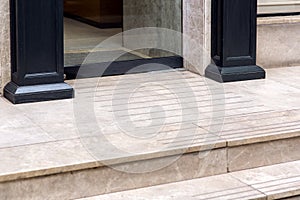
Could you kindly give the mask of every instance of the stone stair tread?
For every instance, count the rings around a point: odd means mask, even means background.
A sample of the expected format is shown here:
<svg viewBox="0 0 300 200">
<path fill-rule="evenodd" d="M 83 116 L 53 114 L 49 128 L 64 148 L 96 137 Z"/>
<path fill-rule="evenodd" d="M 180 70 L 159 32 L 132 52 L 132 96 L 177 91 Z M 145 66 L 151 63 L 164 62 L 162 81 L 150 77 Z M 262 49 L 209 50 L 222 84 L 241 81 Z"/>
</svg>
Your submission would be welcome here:
<svg viewBox="0 0 300 200">
<path fill-rule="evenodd" d="M 121 132 L 119 126 L 128 122 L 116 124 L 112 112 L 112 107 L 100 107 L 107 104 L 107 99 L 114 95 L 110 89 L 122 77 L 113 77 L 105 78 L 104 85 L 96 92 L 99 102 L 95 102 L 96 118 L 101 121 L 101 135 L 83 128 L 84 133 L 78 134 L 78 125 L 90 125 L 86 119 L 86 115 L 79 115 L 79 119 L 86 123 L 77 124 L 74 118 L 74 101 L 70 100 L 13 106 L 0 97 L 0 107 L 4 117 L 0 117 L 3 123 L 0 127 L 0 190 L 6 191 L 10 188 L 20 187 L 20 193 L 31 187 L 41 187 L 33 192 L 39 197 L 39 191 L 46 187 L 48 193 L 54 180 L 58 186 L 50 190 L 58 199 L 71 197 L 76 198 L 126 190 L 222 174 L 259 167 L 300 160 L 300 124 L 300 114 L 299 99 L 300 89 L 298 85 L 291 85 L 290 77 L 300 71 L 299 67 L 286 69 L 288 77 L 282 77 L 275 73 L 281 69 L 269 70 L 271 75 L 267 80 L 239 82 L 222 85 L 222 90 L 217 93 L 221 100 L 214 101 L 216 108 L 214 109 L 207 97 L 207 88 L 203 86 L 203 78 L 186 71 L 168 72 L 160 73 L 161 82 L 172 88 L 176 88 L 186 103 L 185 111 L 198 108 L 201 114 L 199 118 L 188 115 L 181 116 L 177 106 L 173 105 L 174 97 L 165 92 L 165 88 L 151 87 L 152 92 L 147 102 L 141 102 L 144 93 L 139 93 L 133 106 L 129 111 L 137 125 L 145 119 L 149 119 L 148 112 L 146 106 L 160 104 L 164 104 L 166 113 L 166 120 L 164 126 L 156 136 L 138 140 L 135 131 L 128 135 Z M 135 169 L 154 172 L 134 176 L 123 171 L 113 170 L 117 166 L 123 169 Z M 152 79 L 150 74 L 137 74 L 128 76 L 130 83 L 139 82 L 140 78 Z M 91 95 L 86 88 L 95 83 L 95 79 L 88 79 L 76 90 Z M 179 83 L 183 80 L 194 90 L 196 97 L 195 102 L 191 101 L 185 86 Z M 115 90 L 118 96 L 128 89 L 130 84 L 121 84 L 122 87 Z M 151 170 L 167 162 L 172 161 L 171 165 L 158 171 Z M 155 123 L 144 130 L 150 134 L 157 128 Z M 117 107 L 119 116 L 123 119 L 126 113 L 122 107 Z M 104 177 L 109 184 L 96 182 Z M 75 187 L 63 188 L 64 185 L 70 184 L 69 179 Z M 292 183 L 286 182 L 287 187 L 297 187 Z M 161 116 L 156 113 L 153 118 L 161 120 Z M 280 190 L 274 186 L 265 191 Z M 182 75 L 181 79 L 173 79 L 176 74 Z M 115 152 L 114 146 L 126 154 Z M 16 195 L 13 190 L 6 195 Z M 222 106 L 222 98 L 226 103 L 226 107 Z M 114 179 L 120 176 L 119 181 Z M 282 188 L 282 193 L 287 192 Z"/>
<path fill-rule="evenodd" d="M 93 139 L 99 138 L 97 136 L 60 140 L 56 140 L 34 144 L 0 148 L 0 155 L 2 159 L 0 166 L 0 182 L 15 180 L 21 178 L 28 178 L 80 170 L 104 166 L 101 162 L 106 165 L 126 163 L 136 161 L 158 158 L 186 153 L 190 153 L 194 152 L 239 146 L 286 139 L 296 138 L 300 136 L 300 132 L 297 127 L 285 129 L 285 123 L 291 122 L 297 124 L 297 119 L 300 118 L 300 113 L 297 109 L 289 111 L 282 111 L 261 113 L 239 117 L 233 121 L 231 117 L 229 121 L 225 120 L 223 127 L 226 129 L 220 135 L 207 131 L 207 127 L 203 127 L 191 123 L 167 125 L 164 131 L 164 137 L 159 140 L 152 141 L 146 140 L 142 142 L 118 133 L 110 134 L 105 135 L 108 141 L 97 139 L 97 144 L 101 146 L 101 149 L 95 149 L 96 155 L 90 153 L 94 151 L 91 146 L 87 148 L 88 144 L 93 144 Z M 114 146 L 110 144 L 116 145 L 124 150 L 133 154 L 112 154 Z M 263 128 L 265 120 L 261 120 L 261 118 L 273 118 L 268 120 L 268 125 Z M 279 120 L 286 120 L 281 124 L 276 122 Z M 249 121 L 242 123 L 244 118 Z M 43 159 L 46 162 L 36 162 Z M 242 121 L 237 125 L 237 120 Z M 257 129 L 252 127 L 258 127 Z"/>
<path fill-rule="evenodd" d="M 119 200 L 123 199 L 140 200 L 175 200 L 179 199 L 196 200 L 218 200 L 216 199 L 229 200 L 267 200 L 287 198 L 298 199 L 294 196 L 300 195 L 300 161 L 295 161 L 274 165 L 230 173 L 222 175 L 218 175 L 202 178 L 167 184 L 120 192 L 90 197 L 83 198 L 79 200 Z"/>
<path fill-rule="evenodd" d="M 2 159 L 0 165 L 0 182 L 10 181 L 22 178 L 28 178 L 99 167 L 103 165 L 98 161 L 103 161 L 107 164 L 120 164 L 135 161 L 158 158 L 184 153 L 192 153 L 206 150 L 223 149 L 267 142 L 300 138 L 300 111 L 299 106 L 290 106 L 285 109 L 286 102 L 278 101 L 287 95 L 300 93 L 300 88 L 288 86 L 286 82 L 268 80 L 277 75 L 274 71 L 272 76 L 267 80 L 226 84 L 220 93 L 226 103 L 226 108 L 216 106 L 216 116 L 210 116 L 212 104 L 207 101 L 189 102 L 186 110 L 198 108 L 201 114 L 198 119 L 193 119 L 189 116 L 182 117 L 177 107 L 169 103 L 174 100 L 172 95 L 163 95 L 167 89 L 153 87 L 149 89 L 156 91 L 148 98 L 154 98 L 157 102 L 166 104 L 165 108 L 168 110 L 164 127 L 157 135 L 149 140 L 138 140 L 123 133 L 112 115 L 112 107 L 97 107 L 97 115 L 103 124 L 102 138 L 105 134 L 105 141 L 99 139 L 97 134 L 78 134 L 78 127 L 73 118 L 74 114 L 74 106 L 72 100 L 70 100 L 13 106 L 4 100 L 0 98 L 0 107 L 5 118 L 1 118 L 4 125 L 0 127 L 0 155 Z M 208 90 L 203 84 L 206 80 L 190 72 L 179 70 L 180 71 L 156 72 L 155 78 L 148 74 L 138 74 L 125 76 L 105 77 L 97 98 L 112 97 L 111 87 L 117 85 L 119 79 L 128 79 L 129 83 L 139 82 L 142 78 L 161 82 L 172 88 L 176 88 L 180 94 L 184 94 L 184 99 L 188 99 L 186 88 L 179 83 L 184 80 L 194 91 L 197 98 L 203 99 Z M 149 118 L 145 103 L 141 103 L 144 107 L 136 109 L 129 109 L 136 122 L 140 122 L 140 118 L 145 119 Z M 77 91 L 85 92 L 84 88 L 95 83 L 95 79 L 84 80 L 83 85 L 79 84 Z M 275 105 L 262 101 L 269 94 L 278 93 L 280 98 L 272 101 Z M 89 143 L 89 139 L 101 141 L 97 144 L 103 148 L 97 149 L 97 156 L 93 155 L 94 151 Z M 111 144 L 130 154 L 112 154 Z M 114 92 L 118 93 L 127 92 L 128 84 L 123 84 L 121 88 L 117 88 Z M 288 103 L 293 102 L 298 105 L 298 96 L 291 96 Z M 155 132 L 157 126 L 152 126 L 143 131 Z M 294 155 L 290 160 L 276 161 L 276 163 L 285 162 L 299 159 Z M 288 69 L 292 72 L 298 72 L 300 67 Z M 121 117 L 125 116 L 123 111 L 118 111 Z M 213 102 L 218 105 L 222 100 Z M 180 74 L 180 79 L 173 79 Z M 105 99 L 99 103 L 107 103 Z M 141 100 L 139 95 L 136 100 Z M 225 112 L 220 114 L 220 109 Z"/>
</svg>

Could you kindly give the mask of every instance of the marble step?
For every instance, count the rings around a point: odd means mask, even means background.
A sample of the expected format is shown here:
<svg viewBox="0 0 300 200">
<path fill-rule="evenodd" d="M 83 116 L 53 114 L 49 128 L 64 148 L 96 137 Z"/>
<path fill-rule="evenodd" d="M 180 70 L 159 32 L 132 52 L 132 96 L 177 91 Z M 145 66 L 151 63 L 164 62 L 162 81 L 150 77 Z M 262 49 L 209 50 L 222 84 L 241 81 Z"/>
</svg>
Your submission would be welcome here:
<svg viewBox="0 0 300 200">
<path fill-rule="evenodd" d="M 221 91 L 216 91 L 217 101 L 208 100 L 204 82 L 199 76 L 185 71 L 165 72 L 152 76 L 146 74 L 128 75 L 130 84 L 123 84 L 114 91 L 118 98 L 117 107 L 108 106 L 107 97 L 114 96 L 110 90 L 120 77 L 106 77 L 104 82 L 106 85 L 92 92 L 87 89 L 96 82 L 94 78 L 80 85 L 82 92 L 90 97 L 93 92 L 98 101 L 94 105 L 95 111 L 93 115 L 87 115 L 86 103 L 79 114 L 76 102 L 66 101 L 48 102 L 12 107 L 0 98 L 1 113 L 5 113 L 0 128 L 0 199 L 73 199 L 165 184 L 230 173 L 243 170 L 300 160 L 300 126 L 299 89 L 289 86 L 291 77 L 299 72 L 299 68 L 284 70 L 286 79 L 280 75 L 275 76 L 273 70 L 273 78 L 280 76 L 280 81 L 264 80 L 225 84 Z M 124 111 L 125 92 L 134 83 L 138 84 L 141 79 L 152 79 L 163 82 L 164 87 L 153 85 L 143 89 L 133 100 L 128 113 Z M 166 92 L 167 88 L 177 88 L 177 96 L 182 100 L 181 107 L 174 100 L 174 96 Z M 189 95 L 185 84 L 180 84 L 180 80 L 184 80 L 194 92 L 194 98 Z M 164 110 L 159 109 L 150 110 L 157 106 L 163 106 Z M 96 117 L 91 123 L 89 116 Z M 174 79 L 179 74 L 182 79 Z M 132 129 L 131 121 L 137 129 Z M 149 117 L 149 109 L 153 115 Z M 153 122 L 143 124 L 152 119 Z M 144 103 L 142 97 L 148 100 Z M 77 120 L 73 119 L 75 113 Z M 297 80 L 291 82 L 296 84 Z"/>
<path fill-rule="evenodd" d="M 234 176 L 237 171 L 288 162 L 300 160 L 300 129 L 298 120 L 300 113 L 297 109 L 288 111 L 272 112 L 267 111 L 227 118 L 224 122 L 222 134 L 218 135 L 207 131 L 205 123 L 196 125 L 190 124 L 169 126 L 164 135 L 164 139 L 158 140 L 154 143 L 131 141 L 117 134 L 105 135 L 111 141 L 120 142 L 118 147 L 135 152 L 132 154 L 117 154 L 111 146 L 101 140 L 101 148 L 92 146 L 88 147 L 85 143 L 92 144 L 93 140 L 99 141 L 97 137 L 82 138 L 70 140 L 66 140 L 0 149 L 1 164 L 0 177 L 0 199 L 46 199 L 73 199 L 153 186 L 194 179 L 219 175 L 226 177 Z M 176 138 L 171 138 L 180 127 L 182 134 L 177 134 Z M 248 194 L 260 197 L 260 193 L 255 192 Z M 85 151 L 94 151 L 93 157 Z M 36 156 L 28 158 L 29 153 Z M 289 175 L 288 170 L 283 173 Z M 277 171 L 280 175 L 283 172 Z M 235 181 L 238 187 L 239 182 Z M 231 199 L 240 199 L 236 197 Z"/>
<path fill-rule="evenodd" d="M 122 200 L 126 199 L 135 200 L 177 200 L 181 199 L 194 200 L 265 200 L 281 199 L 299 200 L 300 190 L 300 161 L 295 161 L 286 163 L 253 169 L 240 171 L 221 175 L 217 175 L 208 177 L 167 184 L 121 192 L 84 198 L 80 200 Z"/>
</svg>

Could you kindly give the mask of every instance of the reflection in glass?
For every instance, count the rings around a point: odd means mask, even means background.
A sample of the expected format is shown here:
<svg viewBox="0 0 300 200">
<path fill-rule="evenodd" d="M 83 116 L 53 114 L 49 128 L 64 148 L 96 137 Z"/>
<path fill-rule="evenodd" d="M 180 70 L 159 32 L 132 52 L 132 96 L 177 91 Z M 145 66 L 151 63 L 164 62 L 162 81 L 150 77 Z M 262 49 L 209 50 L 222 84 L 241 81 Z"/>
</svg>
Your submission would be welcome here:
<svg viewBox="0 0 300 200">
<path fill-rule="evenodd" d="M 112 36 L 132 29 L 144 27 L 155 27 L 171 29 L 176 31 L 181 32 L 182 26 L 181 14 L 182 6 L 181 0 L 92 0 L 64 0 L 64 6 L 65 54 L 65 66 L 70 66 L 81 65 L 87 55 L 91 52 L 100 55 L 93 62 L 97 63 L 106 62 L 110 62 L 114 54 L 125 53 L 117 61 L 146 59 L 175 56 L 169 52 L 157 49 L 149 49 L 131 50 L 129 41 L 121 34 L 103 45 L 98 45 Z M 177 39 L 172 42 L 173 46 L 181 51 L 182 46 L 181 41 Z M 163 42 L 164 37 L 160 37 L 157 42 Z"/>
</svg>

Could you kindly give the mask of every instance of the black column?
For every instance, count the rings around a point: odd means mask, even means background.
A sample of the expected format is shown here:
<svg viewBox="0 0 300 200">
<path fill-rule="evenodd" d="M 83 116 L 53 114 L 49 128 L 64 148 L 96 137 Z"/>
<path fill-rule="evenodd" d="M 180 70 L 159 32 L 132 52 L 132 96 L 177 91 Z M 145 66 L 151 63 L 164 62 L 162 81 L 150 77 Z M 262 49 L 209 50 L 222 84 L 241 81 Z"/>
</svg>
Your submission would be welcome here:
<svg viewBox="0 0 300 200">
<path fill-rule="evenodd" d="M 257 0 L 212 0 L 212 58 L 215 63 L 208 66 L 205 73 L 205 76 L 219 82 L 226 82 L 248 80 L 265 78 L 265 71 L 260 67 L 256 65 L 256 35 L 257 25 L 256 21 L 257 11 Z"/>
<path fill-rule="evenodd" d="M 68 84 L 64 83 L 63 36 L 63 0 L 11 0 L 11 44 L 12 66 L 12 81 L 4 88 L 4 96 L 14 103 L 21 103 L 42 101 L 59 99 L 72 98 L 73 94 L 73 90 Z"/>
</svg>

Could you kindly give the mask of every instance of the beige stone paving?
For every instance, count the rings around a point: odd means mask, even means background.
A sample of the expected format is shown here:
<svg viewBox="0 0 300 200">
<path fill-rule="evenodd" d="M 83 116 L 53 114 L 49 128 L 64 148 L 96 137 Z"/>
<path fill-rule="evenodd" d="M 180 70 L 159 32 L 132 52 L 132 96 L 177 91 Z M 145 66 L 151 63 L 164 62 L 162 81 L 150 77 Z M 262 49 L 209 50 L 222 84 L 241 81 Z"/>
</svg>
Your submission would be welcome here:
<svg viewBox="0 0 300 200">
<path fill-rule="evenodd" d="M 201 200 L 216 199 L 240 200 L 245 199 L 250 200 L 278 199 L 300 195 L 300 161 L 296 161 L 287 163 L 247 170 L 221 175 L 185 181 L 146 188 L 97 196 L 94 197 L 84 198 L 84 200 L 119 200 L 123 199 L 144 200 L 172 199 L 176 200 L 182 199 Z M 295 197 L 297 200 L 299 197 Z"/>
<path fill-rule="evenodd" d="M 295 161 L 297 162 L 292 162 L 273 166 L 269 166 L 261 168 L 254 169 L 238 172 L 232 173 L 232 176 L 252 187 L 257 190 L 267 195 L 269 199 L 277 199 L 294 196 L 300 195 L 300 161 Z"/>
<path fill-rule="evenodd" d="M 14 106 L 4 99 L 0 99 L 1 118 L 0 133 L 0 154 L 2 159 L 0 165 L 0 180 L 10 180 L 15 178 L 17 174 L 26 177 L 41 175 L 51 173 L 83 168 L 85 163 L 90 167 L 100 166 L 97 160 L 109 160 L 114 159 L 116 163 L 119 158 L 132 160 L 162 156 L 176 154 L 178 149 L 184 149 L 188 152 L 199 151 L 230 146 L 234 147 L 241 145 L 296 137 L 300 137 L 300 106 L 299 102 L 300 90 L 298 74 L 300 67 L 268 70 L 268 76 L 267 80 L 261 80 L 221 84 L 213 82 L 197 75 L 183 70 L 157 72 L 120 76 L 108 77 L 97 79 L 84 79 L 70 82 L 75 88 L 78 96 L 73 100 L 66 100 L 18 105 Z"/>
</svg>

